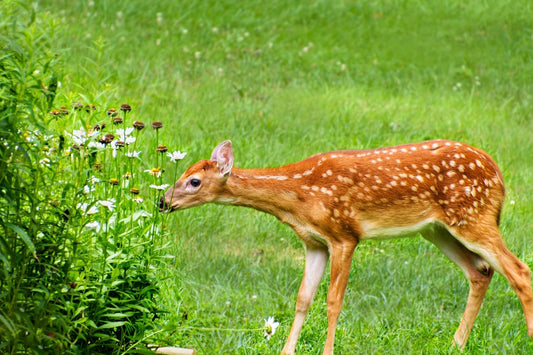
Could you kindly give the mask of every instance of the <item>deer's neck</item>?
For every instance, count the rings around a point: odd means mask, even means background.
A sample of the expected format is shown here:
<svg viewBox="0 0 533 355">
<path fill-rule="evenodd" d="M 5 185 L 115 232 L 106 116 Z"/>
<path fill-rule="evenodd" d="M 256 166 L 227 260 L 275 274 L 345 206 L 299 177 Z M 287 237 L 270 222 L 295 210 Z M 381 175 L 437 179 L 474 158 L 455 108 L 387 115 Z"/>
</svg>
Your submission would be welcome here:
<svg viewBox="0 0 533 355">
<path fill-rule="evenodd" d="M 285 221 L 287 215 L 294 213 L 302 202 L 302 196 L 299 196 L 297 190 L 294 186 L 295 182 L 293 178 L 287 175 L 287 171 L 281 168 L 263 169 L 242 169 L 234 168 L 227 180 L 224 193 L 218 203 L 249 207 L 272 214 Z"/>
</svg>

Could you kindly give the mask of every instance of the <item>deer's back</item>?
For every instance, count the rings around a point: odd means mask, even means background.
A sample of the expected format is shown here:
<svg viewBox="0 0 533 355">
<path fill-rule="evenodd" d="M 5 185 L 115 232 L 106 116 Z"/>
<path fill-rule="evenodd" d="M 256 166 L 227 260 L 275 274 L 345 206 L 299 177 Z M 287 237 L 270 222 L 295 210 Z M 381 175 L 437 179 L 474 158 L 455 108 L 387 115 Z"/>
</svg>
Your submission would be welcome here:
<svg viewBox="0 0 533 355">
<path fill-rule="evenodd" d="M 391 234 L 399 234 L 395 229 L 409 229 L 418 230 L 425 225 L 436 221 L 451 226 L 464 226 L 484 221 L 498 219 L 504 195 L 503 181 L 498 167 L 489 155 L 482 151 L 462 143 L 442 140 L 434 140 L 420 143 L 368 150 L 354 150 L 338 151 L 316 155 L 296 164 L 303 164 L 304 169 L 293 176 L 302 179 L 301 189 L 307 193 L 323 211 L 329 213 L 330 222 L 356 229 L 361 235 L 371 237 L 386 234 L 389 228 Z"/>
</svg>

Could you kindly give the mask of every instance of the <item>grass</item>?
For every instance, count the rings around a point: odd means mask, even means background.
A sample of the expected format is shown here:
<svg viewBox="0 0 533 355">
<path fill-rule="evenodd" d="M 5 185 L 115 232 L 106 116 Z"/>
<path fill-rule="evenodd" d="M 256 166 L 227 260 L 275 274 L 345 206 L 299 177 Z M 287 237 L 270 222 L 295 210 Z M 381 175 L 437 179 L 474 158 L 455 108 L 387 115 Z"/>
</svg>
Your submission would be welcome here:
<svg viewBox="0 0 533 355">
<path fill-rule="evenodd" d="M 533 5 L 527 0 L 509 1 L 314 1 L 306 3 L 275 1 L 156 1 L 87 1 L 39 0 L 39 11 L 48 11 L 64 23 L 55 48 L 64 60 L 61 101 L 99 102 L 104 106 L 121 100 L 135 106 L 134 117 L 165 121 L 164 144 L 189 152 L 182 166 L 207 157 L 218 141 L 233 140 L 237 167 L 275 166 L 299 160 L 317 152 L 345 148 L 368 148 L 435 138 L 447 138 L 466 142 L 488 151 L 500 165 L 508 188 L 501 228 L 510 249 L 533 267 L 533 251 L 531 247 L 533 198 L 532 142 L 533 74 Z M 303 248 L 294 234 L 271 217 L 251 210 L 215 206 L 207 206 L 170 215 L 168 222 L 171 246 L 167 252 L 177 256 L 172 268 L 161 270 L 161 305 L 169 312 L 159 321 L 175 331 L 159 333 L 157 341 L 195 348 L 201 354 L 231 353 L 250 354 L 279 352 L 290 329 L 298 286 L 303 270 Z M 357 249 L 335 344 L 338 354 L 397 353 L 454 353 L 449 344 L 461 317 L 468 289 L 464 276 L 426 242 L 414 239 L 362 243 Z M 517 298 L 500 275 L 495 276 L 464 353 L 527 353 L 533 350 Z M 327 289 L 327 275 L 312 306 L 297 349 L 298 353 L 320 354 L 326 334 L 325 300 Z M 259 329 L 269 315 L 282 323 L 268 343 L 260 331 L 228 331 L 224 329 Z"/>
</svg>

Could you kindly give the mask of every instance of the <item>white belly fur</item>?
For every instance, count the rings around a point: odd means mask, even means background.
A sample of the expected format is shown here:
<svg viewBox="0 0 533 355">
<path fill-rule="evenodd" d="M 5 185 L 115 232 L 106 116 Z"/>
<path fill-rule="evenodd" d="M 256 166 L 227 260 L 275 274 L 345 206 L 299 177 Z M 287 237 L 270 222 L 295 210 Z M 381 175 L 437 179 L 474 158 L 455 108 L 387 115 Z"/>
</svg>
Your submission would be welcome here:
<svg viewBox="0 0 533 355">
<path fill-rule="evenodd" d="M 428 218 L 416 224 L 406 226 L 390 227 L 384 227 L 371 221 L 361 221 L 360 225 L 362 230 L 361 236 L 361 240 L 370 239 L 375 239 L 379 240 L 384 239 L 390 239 L 404 237 L 412 237 L 425 230 L 433 229 L 438 221 L 437 221 L 432 218 Z"/>
</svg>

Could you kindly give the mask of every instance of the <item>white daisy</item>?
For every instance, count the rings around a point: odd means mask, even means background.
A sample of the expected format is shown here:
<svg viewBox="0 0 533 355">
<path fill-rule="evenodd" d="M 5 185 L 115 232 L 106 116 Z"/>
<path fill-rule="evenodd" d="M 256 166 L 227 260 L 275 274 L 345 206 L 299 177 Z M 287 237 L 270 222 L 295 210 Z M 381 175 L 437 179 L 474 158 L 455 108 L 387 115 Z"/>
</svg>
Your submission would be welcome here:
<svg viewBox="0 0 533 355">
<path fill-rule="evenodd" d="M 187 153 L 186 152 L 182 153 L 179 151 L 175 151 L 171 153 L 167 153 L 167 156 L 170 158 L 171 162 L 175 162 L 179 160 L 181 160 L 185 157 Z"/>
<path fill-rule="evenodd" d="M 116 207 L 115 202 L 117 201 L 113 198 L 106 200 L 99 200 L 98 203 L 99 203 L 103 206 L 108 208 L 111 212 Z"/>
<path fill-rule="evenodd" d="M 118 138 L 118 139 L 122 141 L 126 141 L 126 138 L 129 137 L 134 130 L 134 127 L 128 127 L 124 129 L 117 129 L 115 134 Z"/>
<path fill-rule="evenodd" d="M 98 150 L 102 150 L 106 148 L 105 144 L 98 142 L 91 141 L 88 145 L 88 148 L 94 148 Z"/>
<path fill-rule="evenodd" d="M 270 317 L 266 320 L 265 321 L 265 338 L 266 336 L 267 340 L 270 340 L 271 336 L 275 333 L 276 330 L 279 325 L 279 322 L 275 322 L 274 319 L 274 317 Z"/>
<path fill-rule="evenodd" d="M 99 231 L 101 227 L 100 223 L 96 221 L 85 224 L 87 225 L 84 226 L 89 229 L 93 229 L 97 231 L 95 232 L 99 232 Z"/>
<path fill-rule="evenodd" d="M 157 190 L 163 190 L 167 189 L 170 185 L 169 184 L 165 184 L 159 185 L 152 184 L 151 186 L 150 184 L 150 188 L 153 188 Z"/>
<path fill-rule="evenodd" d="M 160 177 L 162 173 L 162 169 L 158 167 L 157 168 L 153 168 L 149 170 L 145 170 L 145 172 L 149 173 L 149 174 L 154 176 L 156 177 Z"/>
<path fill-rule="evenodd" d="M 138 158 L 141 152 L 142 151 L 134 151 L 132 152 L 128 152 L 124 155 L 126 155 L 126 157 L 133 158 Z"/>
<path fill-rule="evenodd" d="M 99 212 L 97 206 L 95 205 L 89 207 L 89 204 L 87 203 L 79 203 L 77 206 L 77 208 L 83 211 L 88 215 L 91 215 Z"/>
</svg>

